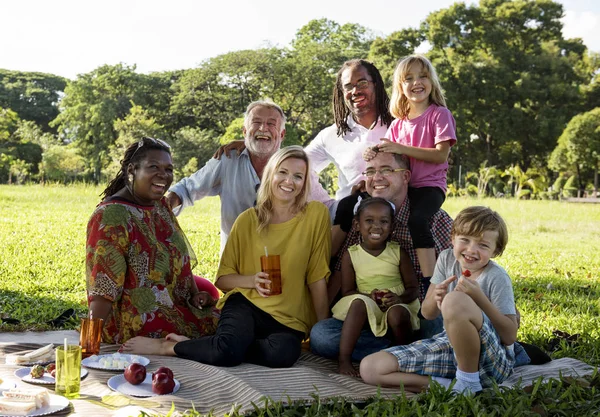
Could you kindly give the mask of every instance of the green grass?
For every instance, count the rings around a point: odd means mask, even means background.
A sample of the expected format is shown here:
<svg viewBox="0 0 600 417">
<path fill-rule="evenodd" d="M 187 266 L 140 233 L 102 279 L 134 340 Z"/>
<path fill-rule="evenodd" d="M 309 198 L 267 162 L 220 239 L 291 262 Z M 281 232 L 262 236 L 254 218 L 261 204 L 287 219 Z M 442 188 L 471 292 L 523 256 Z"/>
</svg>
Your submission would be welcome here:
<svg viewBox="0 0 600 417">
<path fill-rule="evenodd" d="M 517 304 L 522 314 L 522 324 L 518 339 L 545 347 L 556 329 L 580 336 L 574 344 L 561 343 L 552 358 L 571 356 L 597 366 L 600 362 L 600 291 L 598 279 L 600 275 L 600 204 L 570 204 L 553 201 L 479 200 L 463 198 L 447 200 L 443 207 L 454 217 L 465 206 L 480 204 L 490 206 L 501 214 L 509 225 L 510 237 L 506 252 L 496 260 L 506 268 L 513 279 Z M 87 220 L 98 201 L 101 188 L 90 186 L 12 186 L 0 185 L 0 313 L 23 321 L 21 326 L 0 325 L 0 331 L 47 328 L 43 323 L 71 306 L 82 316 L 86 311 L 84 252 Z M 256 416 L 271 415 L 397 415 L 405 412 L 410 415 L 531 415 L 536 409 L 542 415 L 591 415 L 590 409 L 598 411 L 600 398 L 596 376 L 588 386 L 563 380 L 540 385 L 534 393 L 526 393 L 521 388 L 487 393 L 473 400 L 460 397 L 449 399 L 441 392 L 433 391 L 419 396 L 417 400 L 400 398 L 391 401 L 378 398 L 356 406 L 341 399 L 322 402 L 317 399 L 307 406 L 294 401 L 290 407 L 271 402 L 257 406 Z M 219 262 L 219 198 L 206 198 L 178 217 L 197 255 L 198 264 L 194 272 L 213 280 Z M 76 321 L 68 325 L 74 329 Z"/>
</svg>

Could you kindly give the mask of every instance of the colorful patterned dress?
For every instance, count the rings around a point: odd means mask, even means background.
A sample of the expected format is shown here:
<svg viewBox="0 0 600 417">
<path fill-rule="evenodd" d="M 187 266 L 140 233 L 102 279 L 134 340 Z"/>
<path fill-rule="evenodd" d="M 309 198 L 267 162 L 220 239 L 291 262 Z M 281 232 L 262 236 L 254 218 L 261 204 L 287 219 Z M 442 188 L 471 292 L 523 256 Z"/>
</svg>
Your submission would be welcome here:
<svg viewBox="0 0 600 417">
<path fill-rule="evenodd" d="M 172 332 L 192 338 L 214 333 L 219 312 L 209 308 L 198 310 L 189 303 L 193 278 L 191 269 L 196 258 L 174 215 L 166 203 L 167 199 L 163 198 L 152 206 L 141 206 L 119 199 L 113 199 L 99 204 L 92 215 L 87 227 L 86 268 L 88 303 L 96 296 L 100 296 L 112 302 L 112 309 L 104 324 L 103 341 L 107 343 L 123 343 L 134 336 L 163 337 Z"/>
</svg>

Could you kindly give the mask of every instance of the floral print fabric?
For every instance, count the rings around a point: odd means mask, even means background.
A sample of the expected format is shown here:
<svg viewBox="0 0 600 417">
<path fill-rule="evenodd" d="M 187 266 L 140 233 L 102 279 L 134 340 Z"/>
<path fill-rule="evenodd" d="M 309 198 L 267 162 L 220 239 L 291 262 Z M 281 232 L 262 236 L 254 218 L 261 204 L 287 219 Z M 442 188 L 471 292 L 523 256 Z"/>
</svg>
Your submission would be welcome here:
<svg viewBox="0 0 600 417">
<path fill-rule="evenodd" d="M 123 343 L 134 336 L 163 337 L 172 332 L 194 338 L 215 332 L 218 312 L 210 309 L 198 310 L 189 304 L 193 278 L 191 269 L 196 259 L 174 215 L 163 198 L 152 206 L 141 206 L 121 200 L 113 200 L 99 204 L 89 220 L 87 231 L 86 258 L 86 272 L 88 299 L 89 304 L 94 296 L 100 296 L 112 302 L 112 309 L 104 324 L 103 341 L 109 343 Z"/>
</svg>

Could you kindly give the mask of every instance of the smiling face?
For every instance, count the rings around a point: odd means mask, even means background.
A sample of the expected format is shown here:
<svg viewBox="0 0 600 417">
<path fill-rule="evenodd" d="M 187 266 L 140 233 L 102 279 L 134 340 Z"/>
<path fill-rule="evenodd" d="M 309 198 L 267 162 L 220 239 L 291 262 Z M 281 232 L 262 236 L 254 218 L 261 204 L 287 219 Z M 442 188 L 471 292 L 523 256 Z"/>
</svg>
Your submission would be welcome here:
<svg viewBox="0 0 600 417">
<path fill-rule="evenodd" d="M 152 205 L 154 201 L 160 200 L 170 186 L 173 180 L 173 166 L 171 156 L 167 151 L 153 149 L 146 152 L 142 158 L 137 164 L 129 166 L 128 173 L 133 175 L 133 182 L 132 189 L 135 202 L 144 205 Z"/>
<path fill-rule="evenodd" d="M 262 106 L 258 106 L 253 108 L 247 117 L 243 128 L 243 132 L 245 139 L 245 144 L 249 152 L 263 158 L 268 158 L 279 149 L 285 134 L 285 129 L 282 125 L 282 121 L 281 116 L 276 109 Z"/>
<path fill-rule="evenodd" d="M 429 75 L 427 71 L 420 62 L 415 62 L 409 66 L 407 73 L 403 75 L 402 84 L 402 91 L 407 98 L 409 103 L 416 104 L 428 104 L 430 95 L 432 90 L 432 84 Z"/>
<path fill-rule="evenodd" d="M 377 115 L 376 111 L 375 88 L 374 84 L 366 68 L 362 66 L 353 66 L 345 69 L 342 73 L 340 79 L 344 96 L 344 101 L 346 105 L 356 121 L 364 117 L 371 117 L 375 118 Z"/>
<path fill-rule="evenodd" d="M 498 231 L 487 230 L 483 232 L 482 236 L 478 237 L 458 234 L 452 237 L 453 247 L 453 254 L 461 266 L 462 271 L 469 270 L 472 277 L 477 277 L 487 265 L 492 257 L 496 255 L 496 244 L 499 235 Z"/>
<path fill-rule="evenodd" d="M 379 152 L 375 157 L 366 163 L 366 170 L 374 169 L 378 171 L 374 176 L 366 178 L 366 188 L 368 193 L 373 197 L 380 197 L 392 202 L 398 207 L 403 203 L 408 191 L 408 185 L 411 175 L 409 170 L 392 172 L 388 175 L 382 175 L 380 170 L 385 168 L 396 169 L 401 167 L 394 156 L 390 153 Z"/>
<path fill-rule="evenodd" d="M 275 172 L 271 181 L 273 198 L 275 202 L 286 205 L 294 203 L 302 191 L 305 183 L 307 167 L 304 160 L 296 158 L 288 158 L 281 163 Z"/>
<path fill-rule="evenodd" d="M 384 247 L 391 232 L 392 218 L 391 208 L 388 204 L 378 203 L 374 203 L 364 208 L 359 214 L 358 218 L 355 222 L 355 227 L 361 234 L 363 242 L 363 246 L 369 249 L 380 249 Z"/>
</svg>

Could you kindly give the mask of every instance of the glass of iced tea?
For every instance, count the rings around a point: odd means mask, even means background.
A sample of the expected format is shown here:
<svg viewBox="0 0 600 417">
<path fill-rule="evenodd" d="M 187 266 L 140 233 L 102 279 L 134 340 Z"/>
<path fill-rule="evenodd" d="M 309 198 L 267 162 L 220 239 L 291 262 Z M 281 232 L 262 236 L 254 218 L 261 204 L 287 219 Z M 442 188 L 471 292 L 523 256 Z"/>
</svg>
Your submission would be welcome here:
<svg viewBox="0 0 600 417">
<path fill-rule="evenodd" d="M 267 285 L 267 289 L 270 289 L 270 295 L 278 295 L 282 293 L 282 286 L 280 264 L 280 255 L 264 255 L 260 257 L 261 263 L 261 270 L 269 275 L 268 278 L 271 281 L 270 285 Z"/>
</svg>

